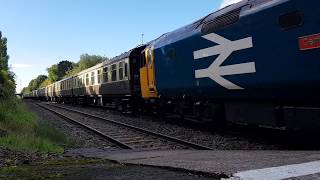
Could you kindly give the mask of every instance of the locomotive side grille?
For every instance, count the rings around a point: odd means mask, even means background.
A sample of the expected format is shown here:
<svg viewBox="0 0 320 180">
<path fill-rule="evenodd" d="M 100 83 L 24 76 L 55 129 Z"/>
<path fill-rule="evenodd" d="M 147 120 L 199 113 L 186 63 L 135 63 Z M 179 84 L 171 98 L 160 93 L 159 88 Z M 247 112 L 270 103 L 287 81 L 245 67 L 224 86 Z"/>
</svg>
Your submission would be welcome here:
<svg viewBox="0 0 320 180">
<path fill-rule="evenodd" d="M 221 29 L 227 26 L 235 23 L 239 20 L 240 16 L 241 8 L 235 10 L 222 15 L 217 17 L 211 21 L 205 22 L 205 23 L 202 28 L 202 32 L 203 34 L 207 34 L 214 31 Z"/>
</svg>

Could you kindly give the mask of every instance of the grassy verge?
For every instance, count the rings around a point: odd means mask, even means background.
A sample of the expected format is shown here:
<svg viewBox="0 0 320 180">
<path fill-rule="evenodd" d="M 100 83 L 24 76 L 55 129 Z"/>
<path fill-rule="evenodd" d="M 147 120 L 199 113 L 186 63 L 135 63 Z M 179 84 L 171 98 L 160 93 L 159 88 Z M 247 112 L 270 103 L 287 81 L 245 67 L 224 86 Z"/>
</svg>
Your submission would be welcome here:
<svg viewBox="0 0 320 180">
<path fill-rule="evenodd" d="M 59 153 L 63 152 L 63 145 L 68 143 L 67 138 L 62 133 L 51 127 L 47 124 L 40 122 L 35 114 L 27 110 L 27 108 L 22 104 L 20 100 L 15 99 L 7 100 L 0 100 L 0 130 L 8 132 L 6 136 L 0 137 L 0 147 L 8 148 L 14 150 L 34 152 L 52 152 Z"/>
</svg>

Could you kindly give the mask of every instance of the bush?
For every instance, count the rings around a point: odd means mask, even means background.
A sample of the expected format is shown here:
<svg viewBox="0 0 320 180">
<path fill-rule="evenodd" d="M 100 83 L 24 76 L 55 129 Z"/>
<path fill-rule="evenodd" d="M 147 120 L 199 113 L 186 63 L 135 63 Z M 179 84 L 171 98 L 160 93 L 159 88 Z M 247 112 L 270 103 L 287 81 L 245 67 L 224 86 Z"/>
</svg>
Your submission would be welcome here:
<svg viewBox="0 0 320 180">
<path fill-rule="evenodd" d="M 11 73 L 4 70 L 0 70 L 0 101 L 4 99 L 10 98 L 14 96 L 15 92 L 15 85 L 14 78 L 14 74 Z"/>
</svg>

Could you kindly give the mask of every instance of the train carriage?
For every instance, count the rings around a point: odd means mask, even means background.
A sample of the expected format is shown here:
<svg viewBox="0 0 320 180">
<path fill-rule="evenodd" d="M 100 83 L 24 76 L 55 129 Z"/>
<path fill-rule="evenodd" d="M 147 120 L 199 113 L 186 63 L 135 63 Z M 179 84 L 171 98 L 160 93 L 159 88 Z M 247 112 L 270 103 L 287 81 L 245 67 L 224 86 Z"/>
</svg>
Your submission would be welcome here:
<svg viewBox="0 0 320 180">
<path fill-rule="evenodd" d="M 83 102 L 93 104 L 115 106 L 120 108 L 124 108 L 123 106 L 129 105 L 132 99 L 140 95 L 140 83 L 139 78 L 140 58 L 140 54 L 144 46 L 140 46 L 129 51 L 108 61 L 106 61 L 88 69 L 77 74 L 74 78 L 73 90 L 73 94 L 77 102 Z"/>
<path fill-rule="evenodd" d="M 74 80 L 76 78 L 72 77 L 67 77 L 69 78 L 66 78 L 60 81 L 60 89 L 61 93 L 60 91 L 61 98 L 63 98 L 63 101 L 66 102 L 72 102 L 73 100 L 74 94 L 73 96 Z"/>
<path fill-rule="evenodd" d="M 37 97 L 37 98 L 41 100 L 45 100 L 46 98 L 46 93 L 45 95 L 46 88 L 44 87 L 39 89 L 38 88 Z"/>
</svg>

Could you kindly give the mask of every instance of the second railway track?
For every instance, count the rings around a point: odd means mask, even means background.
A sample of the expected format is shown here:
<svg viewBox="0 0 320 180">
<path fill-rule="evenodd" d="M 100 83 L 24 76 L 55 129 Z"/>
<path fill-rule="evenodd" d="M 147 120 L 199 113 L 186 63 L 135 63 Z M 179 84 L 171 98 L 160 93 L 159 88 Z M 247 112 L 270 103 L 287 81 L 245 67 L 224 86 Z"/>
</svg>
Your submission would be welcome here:
<svg viewBox="0 0 320 180">
<path fill-rule="evenodd" d="M 59 106 L 51 104 L 41 103 L 35 103 L 39 106 L 81 126 L 99 135 L 123 149 L 151 150 L 178 149 L 187 149 L 208 150 L 212 150 L 212 148 L 190 142 L 166 135 L 154 132 L 134 126 L 128 124 L 122 123 L 109 119 L 95 115 L 83 112 L 69 108 Z"/>
</svg>

